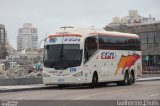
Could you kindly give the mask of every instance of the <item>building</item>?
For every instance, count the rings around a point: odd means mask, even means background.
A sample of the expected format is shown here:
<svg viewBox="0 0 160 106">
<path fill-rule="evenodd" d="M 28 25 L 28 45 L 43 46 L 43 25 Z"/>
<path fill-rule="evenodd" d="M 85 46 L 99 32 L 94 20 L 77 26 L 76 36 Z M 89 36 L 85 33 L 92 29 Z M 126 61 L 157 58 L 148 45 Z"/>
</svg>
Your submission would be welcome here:
<svg viewBox="0 0 160 106">
<path fill-rule="evenodd" d="M 110 25 L 121 24 L 130 24 L 145 23 L 150 23 L 155 22 L 155 18 L 150 15 L 148 16 L 150 17 L 143 17 L 140 15 L 139 15 L 137 10 L 129 10 L 129 12 L 128 16 L 120 17 L 115 17 L 113 18 L 111 23 L 110 24 Z"/>
<path fill-rule="evenodd" d="M 29 63 L 33 63 L 34 61 L 34 63 L 38 62 L 42 62 L 43 55 L 42 52 L 40 53 L 39 54 L 38 50 L 24 49 L 25 50 L 17 51 L 16 55 L 17 53 L 18 57 L 25 57 L 25 60 L 20 60 L 22 61 L 26 61 L 24 62 L 28 61 Z"/>
<path fill-rule="evenodd" d="M 5 26 L 2 24 L 0 24 L 0 59 L 5 59 L 5 58 L 7 54 L 6 44 L 7 38 L 7 33 L 5 29 Z"/>
<path fill-rule="evenodd" d="M 37 28 L 34 28 L 31 23 L 26 23 L 22 25 L 24 26 L 23 27 L 18 29 L 17 44 L 17 50 L 29 49 L 36 50 L 37 49 L 38 41 Z"/>
<path fill-rule="evenodd" d="M 7 33 L 5 29 L 5 26 L 2 24 L 0 24 L 0 44 L 4 43 L 5 44 L 7 40 Z"/>
<path fill-rule="evenodd" d="M 126 24 L 120 22 L 118 23 L 113 22 L 106 26 L 105 29 L 106 30 L 110 31 L 114 31 L 130 33 L 134 33 L 139 35 L 141 40 L 141 47 L 143 59 L 142 57 L 143 69 L 143 71 L 155 71 L 160 71 L 160 21 L 156 21 L 154 17 L 153 19 L 151 16 L 148 18 L 141 17 L 139 22 L 135 22 L 134 20 L 131 24 L 128 20 L 128 23 L 124 23 Z"/>
</svg>

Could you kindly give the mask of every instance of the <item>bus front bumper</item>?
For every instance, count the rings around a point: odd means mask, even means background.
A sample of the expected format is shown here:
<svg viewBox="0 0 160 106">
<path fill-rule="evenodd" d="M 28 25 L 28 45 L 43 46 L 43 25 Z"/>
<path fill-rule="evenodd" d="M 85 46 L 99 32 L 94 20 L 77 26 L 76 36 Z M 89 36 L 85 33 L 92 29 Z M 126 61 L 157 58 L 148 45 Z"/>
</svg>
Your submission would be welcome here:
<svg viewBox="0 0 160 106">
<path fill-rule="evenodd" d="M 71 85 L 74 84 L 72 85 L 81 84 L 87 84 L 92 82 L 87 80 L 89 79 L 87 79 L 83 77 L 79 77 L 69 76 L 70 77 L 62 76 L 53 76 L 51 77 L 43 77 L 43 83 L 47 85 L 62 85 L 60 84 L 64 85 L 63 84 Z"/>
</svg>

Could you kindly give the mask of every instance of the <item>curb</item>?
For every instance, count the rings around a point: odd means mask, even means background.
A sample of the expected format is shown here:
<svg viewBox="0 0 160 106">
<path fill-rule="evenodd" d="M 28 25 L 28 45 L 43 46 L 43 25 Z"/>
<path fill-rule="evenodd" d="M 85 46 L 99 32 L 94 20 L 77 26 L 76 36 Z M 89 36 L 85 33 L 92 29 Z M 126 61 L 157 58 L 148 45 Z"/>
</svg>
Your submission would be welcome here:
<svg viewBox="0 0 160 106">
<path fill-rule="evenodd" d="M 0 79 L 0 86 L 11 86 L 24 85 L 28 85 L 39 84 L 43 84 L 43 80 L 42 77 L 37 77 L 35 78 L 14 78 Z"/>
<path fill-rule="evenodd" d="M 13 92 L 25 91 L 29 91 L 33 90 L 31 91 L 36 90 L 50 89 L 55 88 L 55 86 L 46 86 L 42 84 L 39 85 L 34 85 L 34 87 L 18 88 L 14 88 L 12 89 L 4 88 L 0 89 L 0 93 Z"/>
<path fill-rule="evenodd" d="M 148 78 L 141 78 L 136 80 L 136 82 L 137 82 L 150 81 L 155 81 L 160 80 L 160 77 L 152 77 Z"/>
<path fill-rule="evenodd" d="M 29 88 L 17 89 L 10 89 L 0 90 L 0 93 L 9 92 L 14 92 L 25 91 L 36 90 L 40 90 L 45 88 L 46 87 L 41 87 L 39 88 Z"/>
</svg>

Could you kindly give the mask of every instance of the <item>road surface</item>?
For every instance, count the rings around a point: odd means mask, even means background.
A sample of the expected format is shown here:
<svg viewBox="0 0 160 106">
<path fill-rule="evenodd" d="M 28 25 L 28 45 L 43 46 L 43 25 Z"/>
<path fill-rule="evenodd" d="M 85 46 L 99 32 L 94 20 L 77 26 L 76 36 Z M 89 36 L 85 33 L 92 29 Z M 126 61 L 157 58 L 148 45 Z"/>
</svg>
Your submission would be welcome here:
<svg viewBox="0 0 160 106">
<path fill-rule="evenodd" d="M 147 81 L 145 82 L 137 82 L 134 84 L 130 86 L 118 86 L 115 84 L 109 84 L 104 87 L 101 87 L 93 89 L 89 89 L 89 88 L 84 86 L 82 87 L 69 87 L 61 89 L 56 88 L 58 87 L 52 87 L 54 88 L 40 90 L 26 91 L 14 92 L 0 93 L 0 100 L 160 100 L 160 81 Z"/>
</svg>

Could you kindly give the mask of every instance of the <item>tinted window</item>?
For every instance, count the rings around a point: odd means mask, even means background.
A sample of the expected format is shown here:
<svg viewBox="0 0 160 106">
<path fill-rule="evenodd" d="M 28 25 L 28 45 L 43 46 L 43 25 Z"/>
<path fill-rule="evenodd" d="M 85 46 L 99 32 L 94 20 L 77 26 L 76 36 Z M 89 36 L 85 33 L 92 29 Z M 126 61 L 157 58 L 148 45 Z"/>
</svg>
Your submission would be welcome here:
<svg viewBox="0 0 160 106">
<path fill-rule="evenodd" d="M 140 50 L 140 43 L 139 39 L 133 38 L 127 38 L 123 37 L 113 36 L 99 35 L 99 47 L 100 49 L 115 50 Z"/>
<path fill-rule="evenodd" d="M 45 45 L 44 50 L 44 67 L 59 69 L 64 68 L 73 67 L 80 66 L 82 58 L 82 50 L 80 50 L 80 45 L 78 44 L 57 44 L 55 45 Z"/>
<path fill-rule="evenodd" d="M 97 39 L 96 36 L 93 36 L 86 38 L 85 43 L 85 60 L 87 61 L 89 58 L 90 57 L 95 53 L 98 47 L 97 43 Z"/>
</svg>

